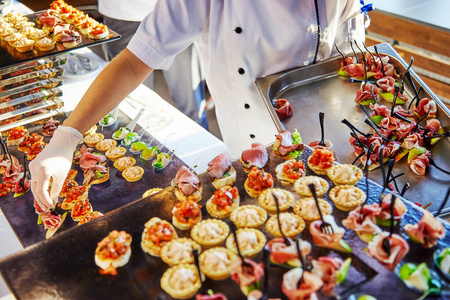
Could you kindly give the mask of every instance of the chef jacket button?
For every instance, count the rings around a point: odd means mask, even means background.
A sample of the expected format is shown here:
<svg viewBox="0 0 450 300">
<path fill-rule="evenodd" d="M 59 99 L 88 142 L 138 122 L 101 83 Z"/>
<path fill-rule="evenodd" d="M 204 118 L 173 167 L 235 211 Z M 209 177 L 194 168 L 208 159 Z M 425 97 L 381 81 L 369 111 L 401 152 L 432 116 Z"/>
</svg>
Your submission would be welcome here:
<svg viewBox="0 0 450 300">
<path fill-rule="evenodd" d="M 238 34 L 242 33 L 242 28 L 240 27 L 236 27 L 235 30 L 236 33 Z"/>
<path fill-rule="evenodd" d="M 244 107 L 247 109 L 251 108 L 250 107 L 250 105 L 246 103 L 245 103 Z"/>
<path fill-rule="evenodd" d="M 255 135 L 254 134 L 250 134 L 250 138 L 254 139 L 255 137 Z"/>
<path fill-rule="evenodd" d="M 246 72 L 245 71 L 243 68 L 239 68 L 238 72 L 240 72 L 238 73 L 242 75 Z"/>
<path fill-rule="evenodd" d="M 306 59 L 303 63 L 304 66 L 308 66 L 309 65 L 309 61 L 307 60 Z"/>
<path fill-rule="evenodd" d="M 312 31 L 313 33 L 313 26 L 311 25 L 306 28 L 307 32 L 311 33 Z"/>
</svg>

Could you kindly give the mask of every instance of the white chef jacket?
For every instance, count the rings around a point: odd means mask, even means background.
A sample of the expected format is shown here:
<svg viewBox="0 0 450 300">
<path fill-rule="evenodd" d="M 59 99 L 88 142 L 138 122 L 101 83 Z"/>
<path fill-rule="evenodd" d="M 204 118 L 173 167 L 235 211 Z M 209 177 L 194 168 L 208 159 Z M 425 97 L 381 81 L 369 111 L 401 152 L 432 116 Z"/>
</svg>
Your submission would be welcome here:
<svg viewBox="0 0 450 300">
<path fill-rule="evenodd" d="M 315 56 L 318 37 L 318 26 L 314 0 L 159 0 L 152 13 L 143 20 L 137 32 L 128 45 L 128 49 L 151 68 L 165 69 L 170 66 L 175 55 L 194 42 L 198 43 L 204 66 L 207 84 L 216 106 L 216 114 L 222 135 L 232 157 L 236 158 L 254 142 L 269 144 L 274 141 L 277 130 L 254 83 L 256 78 L 298 66 L 307 65 L 313 62 Z M 358 0 L 318 0 L 321 35 L 317 57 L 317 61 L 337 55 L 334 44 L 344 51 L 349 50 L 349 40 L 363 41 L 364 37 L 363 21 Z M 298 117 L 303 112 L 295 111 Z"/>
<path fill-rule="evenodd" d="M 140 22 L 152 11 L 154 6 L 155 6 L 156 0 L 126 0 L 128 1 L 120 0 L 98 0 L 98 9 L 101 14 L 107 17 L 119 20 L 128 21 Z"/>
</svg>

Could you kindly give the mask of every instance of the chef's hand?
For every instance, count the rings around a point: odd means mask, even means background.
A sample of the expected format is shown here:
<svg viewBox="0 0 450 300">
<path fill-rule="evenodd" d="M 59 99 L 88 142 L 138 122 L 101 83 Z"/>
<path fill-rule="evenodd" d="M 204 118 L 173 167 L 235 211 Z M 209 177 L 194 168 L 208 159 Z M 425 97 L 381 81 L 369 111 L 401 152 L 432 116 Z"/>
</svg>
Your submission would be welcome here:
<svg viewBox="0 0 450 300">
<path fill-rule="evenodd" d="M 58 197 L 65 179 L 71 167 L 74 152 L 76 147 L 83 137 L 79 131 L 71 127 L 63 126 L 59 126 L 55 131 L 49 143 L 39 155 L 29 164 L 31 176 L 31 186 L 32 192 L 38 204 L 43 211 L 48 211 L 54 207 L 58 201 Z M 50 178 L 53 180 L 51 190 L 49 195 L 48 189 Z"/>
</svg>

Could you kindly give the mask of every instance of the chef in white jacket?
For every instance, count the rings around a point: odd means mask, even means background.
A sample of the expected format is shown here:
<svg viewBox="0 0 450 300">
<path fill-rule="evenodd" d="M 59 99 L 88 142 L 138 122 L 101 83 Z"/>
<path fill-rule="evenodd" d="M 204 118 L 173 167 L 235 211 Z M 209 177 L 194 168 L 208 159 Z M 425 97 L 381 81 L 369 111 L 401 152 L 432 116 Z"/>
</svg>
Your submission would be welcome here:
<svg viewBox="0 0 450 300">
<path fill-rule="evenodd" d="M 55 133 L 51 141 L 43 151 L 30 165 L 32 177 L 32 190 L 39 205 L 45 210 L 54 206 L 63 182 L 70 168 L 74 149 L 86 131 L 107 113 L 116 106 L 156 68 L 169 68 L 176 54 L 196 41 L 199 46 L 205 69 L 205 77 L 216 106 L 216 113 L 222 135 L 232 157 L 239 157 L 240 153 L 254 142 L 266 144 L 272 143 L 277 132 L 254 84 L 255 78 L 298 66 L 305 66 L 336 55 L 335 44 L 343 51 L 348 51 L 352 40 L 360 42 L 364 40 L 363 18 L 358 0 L 230 0 L 159 0 L 152 13 L 145 18 L 126 49 L 107 65 L 92 84 L 75 109 Z M 54 178 L 50 196 L 47 191 L 50 176 Z"/>
</svg>

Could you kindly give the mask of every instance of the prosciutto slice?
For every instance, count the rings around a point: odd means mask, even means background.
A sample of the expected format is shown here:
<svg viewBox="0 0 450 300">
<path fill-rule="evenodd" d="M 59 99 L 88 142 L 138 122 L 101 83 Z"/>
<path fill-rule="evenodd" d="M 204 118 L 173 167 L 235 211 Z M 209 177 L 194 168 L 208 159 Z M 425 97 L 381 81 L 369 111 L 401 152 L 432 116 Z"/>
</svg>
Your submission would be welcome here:
<svg viewBox="0 0 450 300">
<path fill-rule="evenodd" d="M 415 109 L 412 110 L 419 115 L 421 117 L 425 116 L 429 110 L 429 112 L 428 116 L 431 117 L 432 117 L 436 116 L 437 108 L 436 102 L 435 101 L 428 98 L 424 98 L 420 100 L 419 103 Z"/>
<path fill-rule="evenodd" d="M 186 196 L 192 195 L 193 193 L 197 191 L 198 187 L 199 187 L 200 181 L 197 175 L 190 171 L 186 166 L 182 166 L 178 171 L 175 178 L 174 182 L 177 186 L 180 191 Z"/>
<path fill-rule="evenodd" d="M 390 210 L 391 204 L 392 194 L 387 194 L 383 199 L 381 205 L 381 211 L 378 215 L 377 218 L 378 218 L 382 220 L 386 220 L 391 219 L 391 215 Z M 394 208 L 394 220 L 398 221 L 399 220 L 406 214 L 407 210 L 406 206 L 405 205 L 401 199 L 397 197 L 395 201 Z"/>
<path fill-rule="evenodd" d="M 406 110 L 401 106 L 397 105 L 396 107 L 395 105 L 394 112 L 395 112 L 399 115 L 406 118 L 409 117 L 413 117 L 413 115 L 407 110 Z"/>
<path fill-rule="evenodd" d="M 242 269 L 242 261 L 239 259 L 235 259 L 230 266 L 229 271 L 231 275 L 231 279 L 238 283 L 242 287 L 247 287 L 259 281 L 264 274 L 264 270 L 262 262 L 259 264 L 249 259 L 244 259 L 245 261 L 253 266 L 253 273 L 244 273 Z"/>
<path fill-rule="evenodd" d="M 372 94 L 371 89 L 373 89 L 373 93 L 376 98 L 378 95 L 378 89 L 370 83 L 369 82 L 365 83 L 363 82 L 360 89 L 356 92 L 356 97 L 355 102 L 359 105 L 363 100 L 372 99 L 374 98 Z"/>
<path fill-rule="evenodd" d="M 321 219 L 316 221 L 312 222 L 309 227 L 309 230 L 313 240 L 313 242 L 316 246 L 323 247 L 327 247 L 333 244 L 339 243 L 339 242 L 343 237 L 345 233 L 345 230 L 338 230 L 338 228 L 333 228 L 333 234 L 328 234 L 322 233 L 320 229 L 320 226 L 322 223 Z"/>
<path fill-rule="evenodd" d="M 44 228 L 47 229 L 54 229 L 58 227 L 60 225 L 61 221 L 61 215 L 51 212 L 47 212 L 49 213 L 44 213 L 39 216 L 44 224 Z"/>
<path fill-rule="evenodd" d="M 391 131 L 393 131 L 397 129 L 399 121 L 397 118 L 391 117 L 386 117 L 382 119 L 380 123 L 380 126 Z"/>
<path fill-rule="evenodd" d="M 424 209 L 424 213 L 419 223 L 414 225 L 410 224 L 405 225 L 405 229 L 409 236 L 426 248 L 430 248 L 436 244 L 438 239 L 445 237 L 445 229 L 442 223 L 437 219 L 428 211 Z"/>
<path fill-rule="evenodd" d="M 298 256 L 296 248 L 295 242 L 291 241 L 291 245 L 289 246 L 286 245 L 283 238 L 276 238 L 268 242 L 267 246 L 270 251 L 270 258 L 273 262 L 277 263 L 282 264 L 294 259 L 298 259 Z M 300 245 L 300 250 L 303 256 L 308 255 L 311 251 L 311 245 L 309 242 L 301 240 Z"/>
<path fill-rule="evenodd" d="M 293 111 L 291 106 L 289 102 L 285 99 L 277 99 L 272 102 L 276 113 L 279 119 L 282 120 L 283 120 L 292 116 Z"/>
<path fill-rule="evenodd" d="M 391 247 L 389 256 L 382 248 L 382 243 L 383 239 L 389 237 L 389 232 L 383 232 L 376 235 L 373 240 L 368 243 L 368 252 L 371 256 L 379 261 L 383 266 L 390 271 L 394 270 L 396 265 L 402 260 L 409 251 L 409 246 L 402 236 L 393 233 L 390 239 Z"/>
<path fill-rule="evenodd" d="M 407 123 L 402 121 L 399 124 L 396 131 L 394 133 L 398 140 L 402 140 L 405 138 L 414 131 L 417 126 L 416 122 Z"/>
<path fill-rule="evenodd" d="M 384 105 L 380 105 L 376 103 L 374 104 L 370 104 L 370 109 L 374 110 L 375 114 L 371 116 L 377 115 L 385 117 L 389 117 L 390 116 L 390 112 L 389 108 Z"/>
<path fill-rule="evenodd" d="M 207 172 L 209 175 L 211 179 L 218 178 L 222 178 L 224 174 L 224 173 L 228 172 L 231 168 L 231 161 L 227 153 L 222 153 L 217 156 L 210 162 L 208 164 Z"/>
<path fill-rule="evenodd" d="M 337 284 L 336 279 L 336 272 L 340 267 L 342 263 L 336 259 L 331 257 L 324 256 L 312 261 L 313 266 L 312 273 L 318 276 L 322 280 L 323 284 L 321 292 L 326 295 L 332 295 L 335 288 Z"/>
<path fill-rule="evenodd" d="M 407 164 L 410 170 L 412 170 L 415 174 L 420 175 L 424 175 L 426 171 L 426 168 L 429 164 L 429 158 L 431 155 L 429 151 L 428 151 L 424 154 L 422 154 L 417 157 L 411 161 L 410 160 Z"/>
<path fill-rule="evenodd" d="M 45 213 L 45 211 L 39 206 L 38 202 L 34 199 L 34 203 L 33 205 L 35 209 L 36 214 L 40 215 L 41 214 Z"/>
<path fill-rule="evenodd" d="M 427 121 L 425 128 L 429 130 L 431 135 L 437 132 L 441 127 L 440 121 L 437 119 L 433 118 L 428 120 Z"/>
<path fill-rule="evenodd" d="M 395 79 L 389 75 L 378 80 L 377 83 L 381 91 L 386 91 L 392 94 L 394 94 L 395 88 Z"/>
<path fill-rule="evenodd" d="M 390 141 L 392 142 L 387 143 L 383 149 L 383 156 L 386 158 L 392 158 L 396 155 L 398 151 L 401 147 L 401 145 L 400 143 L 395 141 Z"/>
<path fill-rule="evenodd" d="M 277 140 L 279 140 L 280 144 L 277 149 L 278 153 L 283 156 L 288 154 L 293 151 L 299 150 L 302 151 L 304 147 L 302 143 L 294 144 L 293 145 L 292 134 L 290 131 L 285 130 L 275 136 Z"/>
<path fill-rule="evenodd" d="M 424 140 L 422 135 L 418 133 L 414 133 L 409 135 L 403 140 L 402 147 L 406 149 L 412 149 L 416 147 L 422 147 L 424 144 Z"/>
<path fill-rule="evenodd" d="M 286 295 L 289 300 L 303 300 L 318 299 L 315 293 L 317 291 L 322 287 L 323 283 L 320 277 L 316 275 L 309 272 L 304 272 L 303 276 L 304 282 L 300 284 L 300 288 L 297 288 L 297 284 L 301 277 L 303 272 L 301 268 L 294 268 L 283 275 L 282 292 Z"/>
<path fill-rule="evenodd" d="M 381 211 L 381 207 L 377 204 L 373 204 L 369 205 L 363 205 L 363 218 L 362 224 L 360 218 L 361 206 L 349 212 L 349 213 L 346 219 L 342 220 L 342 223 L 345 227 L 361 233 L 378 233 L 382 230 L 376 225 L 375 220 L 375 216 L 379 215 Z"/>
<path fill-rule="evenodd" d="M 266 147 L 263 144 L 259 143 L 253 143 L 250 149 L 244 150 L 241 155 L 241 159 L 244 164 L 245 168 L 249 168 L 249 169 L 253 167 L 263 168 L 267 163 L 269 158 Z"/>
</svg>

